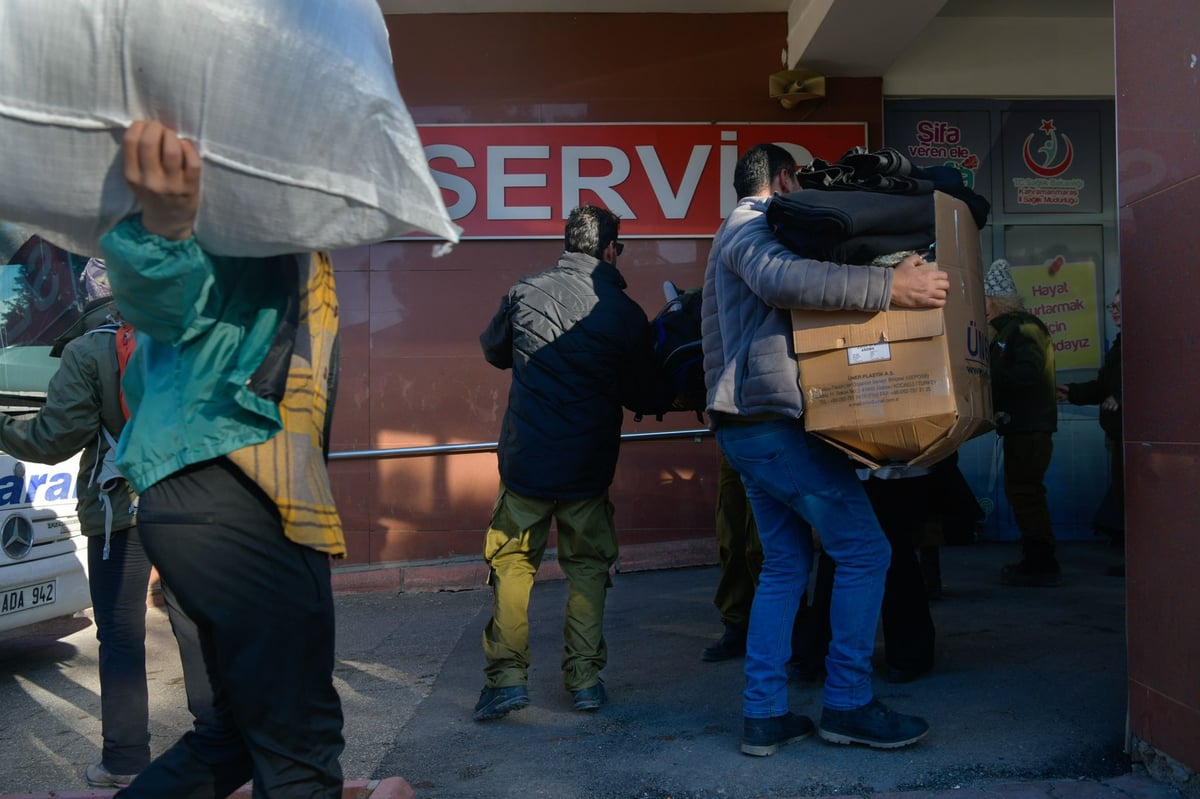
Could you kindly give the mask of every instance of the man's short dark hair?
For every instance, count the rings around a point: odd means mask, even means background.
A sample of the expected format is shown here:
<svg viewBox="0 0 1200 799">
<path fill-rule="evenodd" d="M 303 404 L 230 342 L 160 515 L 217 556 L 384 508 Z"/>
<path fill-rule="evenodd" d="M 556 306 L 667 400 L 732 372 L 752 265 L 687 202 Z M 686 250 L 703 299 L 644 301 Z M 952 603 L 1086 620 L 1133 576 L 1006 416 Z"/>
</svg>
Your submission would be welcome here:
<svg viewBox="0 0 1200 799">
<path fill-rule="evenodd" d="M 774 144 L 765 143 L 756 145 L 747 150 L 736 164 L 733 181 L 736 194 L 739 198 L 758 194 L 769 187 L 772 180 L 779 172 L 786 169 L 794 172 L 797 166 L 794 157 L 784 148 Z"/>
<path fill-rule="evenodd" d="M 565 248 L 567 252 L 578 252 L 601 259 L 609 244 L 618 239 L 620 219 L 613 212 L 601 207 L 590 205 L 583 205 L 572 210 L 567 221 L 565 232 Z"/>
</svg>

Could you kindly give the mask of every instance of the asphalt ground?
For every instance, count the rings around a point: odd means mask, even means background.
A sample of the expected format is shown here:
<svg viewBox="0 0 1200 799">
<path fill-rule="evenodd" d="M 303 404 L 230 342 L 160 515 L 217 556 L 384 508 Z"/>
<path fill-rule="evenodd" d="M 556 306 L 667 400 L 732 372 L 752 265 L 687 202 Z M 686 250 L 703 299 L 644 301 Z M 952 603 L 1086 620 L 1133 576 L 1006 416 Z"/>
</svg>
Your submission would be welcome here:
<svg viewBox="0 0 1200 799">
<path fill-rule="evenodd" d="M 1120 554 L 1099 542 L 1068 542 L 1059 547 L 1065 585 L 1053 589 L 1000 586 L 998 569 L 1017 555 L 1016 544 L 983 543 L 942 549 L 944 597 L 931 605 L 939 638 L 934 672 L 910 684 L 891 685 L 877 673 L 876 694 L 898 710 L 925 715 L 933 728 L 925 740 L 909 748 L 887 751 L 829 744 L 814 736 L 762 759 L 740 755 L 742 662 L 704 663 L 699 654 L 722 631 L 711 597 L 719 572 L 712 566 L 615 575 L 605 619 L 610 661 L 604 675 L 611 703 L 594 714 L 575 712 L 561 683 L 559 665 L 565 582 L 552 580 L 537 583 L 529 606 L 533 656 L 529 707 L 500 720 L 477 724 L 471 714 L 483 683 L 481 634 L 491 609 L 487 589 L 411 593 L 377 592 L 338 595 L 337 683 L 346 715 L 343 767 L 348 780 L 401 776 L 421 799 L 550 797 L 706 799 L 710 797 L 805 797 L 934 792 L 1010 794 L 1023 786 L 1034 793 L 1079 796 L 1176 796 L 1175 791 L 1140 774 L 1126 754 L 1126 676 L 1123 579 L 1106 574 Z M 100 725 L 95 628 L 87 614 L 4 635 L 0 640 L 0 794 L 81 790 L 83 769 L 99 757 Z M 189 725 L 178 659 L 164 611 L 152 607 L 148 620 L 152 747 L 158 754 Z M 819 717 L 820 685 L 792 683 L 792 710 Z"/>
</svg>

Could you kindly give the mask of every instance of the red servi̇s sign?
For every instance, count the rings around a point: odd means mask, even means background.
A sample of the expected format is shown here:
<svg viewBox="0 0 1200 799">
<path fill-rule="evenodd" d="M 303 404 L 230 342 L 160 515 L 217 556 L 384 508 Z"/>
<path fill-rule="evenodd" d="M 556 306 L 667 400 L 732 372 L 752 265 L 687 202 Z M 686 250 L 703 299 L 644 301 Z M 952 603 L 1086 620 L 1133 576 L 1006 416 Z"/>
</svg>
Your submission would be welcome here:
<svg viewBox="0 0 1200 799">
<path fill-rule="evenodd" d="M 852 147 L 867 145 L 866 123 L 616 124 L 440 125 L 419 126 L 419 132 L 431 169 L 452 219 L 464 229 L 463 238 L 559 238 L 570 209 L 586 203 L 607 207 L 620 217 L 622 237 L 711 237 L 736 200 L 732 184 L 735 162 L 748 147 L 765 142 L 777 143 L 791 151 L 802 166 L 817 158 L 835 162 Z"/>
</svg>

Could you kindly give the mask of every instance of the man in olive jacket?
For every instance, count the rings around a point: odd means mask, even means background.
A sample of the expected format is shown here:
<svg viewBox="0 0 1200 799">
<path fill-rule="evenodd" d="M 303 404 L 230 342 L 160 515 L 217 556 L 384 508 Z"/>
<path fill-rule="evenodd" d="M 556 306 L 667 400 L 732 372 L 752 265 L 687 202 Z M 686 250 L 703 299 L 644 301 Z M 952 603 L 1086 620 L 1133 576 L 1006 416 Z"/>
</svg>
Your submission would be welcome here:
<svg viewBox="0 0 1200 799">
<path fill-rule="evenodd" d="M 1057 401 L 1054 349 L 1049 331 L 1038 318 L 1025 310 L 1006 262 L 1001 258 L 992 264 L 985 277 L 986 312 L 992 335 L 989 354 L 997 432 L 1003 441 L 1005 491 L 1021 534 L 1022 560 L 1002 568 L 1001 581 L 1009 585 L 1052 586 L 1061 582 L 1044 481 L 1053 451 L 1053 434 L 1057 428 Z"/>
<path fill-rule="evenodd" d="M 102 739 L 101 759 L 86 769 L 85 778 L 93 788 L 124 788 L 150 761 L 149 709 L 145 659 L 147 595 L 151 566 L 136 526 L 136 496 L 126 479 L 108 474 L 104 465 L 126 424 L 121 398 L 120 377 L 115 341 L 117 310 L 111 298 L 104 262 L 92 258 L 82 272 L 80 283 L 85 301 L 82 316 L 64 338 L 74 336 L 61 347 L 62 362 L 49 383 L 45 405 L 33 416 L 18 418 L 0 415 L 0 449 L 18 458 L 43 463 L 57 463 L 81 452 L 76 494 L 81 531 L 87 539 L 89 587 L 98 638 Z M 163 597 L 179 645 L 189 709 L 195 718 L 195 735 L 210 736 L 213 700 L 194 622 L 180 609 L 173 594 L 163 585 Z"/>
<path fill-rule="evenodd" d="M 653 339 L 646 313 L 625 293 L 626 283 L 615 265 L 624 245 L 618 241 L 619 219 L 607 209 L 584 205 L 571 211 L 566 227 L 565 250 L 555 267 L 520 280 L 510 289 L 480 340 L 485 358 L 496 368 L 512 370 L 511 388 L 499 438 L 498 456 L 501 485 L 484 546 L 493 592 L 493 615 L 483 634 L 486 681 L 473 715 L 477 722 L 497 718 L 528 705 L 527 674 L 530 663 L 527 612 L 530 591 L 545 550 L 552 518 L 558 525 L 558 561 L 569 583 L 564 629 L 563 680 L 577 710 L 594 711 L 608 700 L 600 674 L 607 660 L 602 620 L 610 569 L 617 556 L 617 541 L 608 489 L 615 474 L 624 407 L 645 414 L 668 409 L 675 390 L 659 378 L 653 359 Z"/>
</svg>

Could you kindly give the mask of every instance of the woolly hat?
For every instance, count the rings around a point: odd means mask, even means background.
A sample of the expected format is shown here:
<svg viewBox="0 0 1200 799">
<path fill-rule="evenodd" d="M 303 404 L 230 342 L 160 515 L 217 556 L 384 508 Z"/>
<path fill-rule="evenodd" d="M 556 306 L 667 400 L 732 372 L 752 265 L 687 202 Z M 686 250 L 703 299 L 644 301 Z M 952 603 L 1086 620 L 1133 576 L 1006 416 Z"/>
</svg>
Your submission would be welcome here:
<svg viewBox="0 0 1200 799">
<path fill-rule="evenodd" d="M 90 304 L 97 300 L 111 298 L 112 292 L 107 276 L 106 265 L 102 259 L 89 258 L 80 275 L 79 283 L 83 299 L 86 304 Z"/>
<path fill-rule="evenodd" d="M 986 273 L 984 281 L 985 296 L 989 297 L 1002 296 L 1018 296 L 1018 291 L 1009 270 L 1009 263 L 1003 259 L 997 259 L 991 264 Z"/>
</svg>

